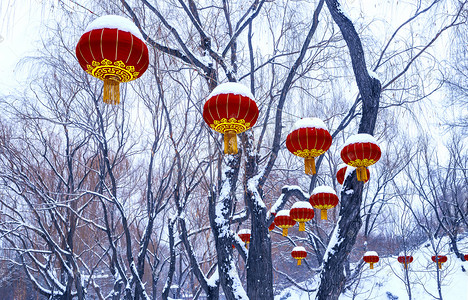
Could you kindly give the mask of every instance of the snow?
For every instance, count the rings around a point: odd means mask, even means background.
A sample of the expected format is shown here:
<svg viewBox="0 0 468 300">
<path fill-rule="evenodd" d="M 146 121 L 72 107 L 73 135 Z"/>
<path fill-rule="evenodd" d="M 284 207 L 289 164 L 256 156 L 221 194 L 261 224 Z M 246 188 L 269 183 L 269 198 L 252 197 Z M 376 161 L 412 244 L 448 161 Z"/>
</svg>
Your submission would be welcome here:
<svg viewBox="0 0 468 300">
<path fill-rule="evenodd" d="M 96 19 L 87 26 L 84 33 L 97 29 L 109 28 L 112 29 L 118 29 L 127 32 L 129 32 L 140 39 L 144 41 L 144 39 L 138 28 L 136 26 L 132 21 L 124 17 L 116 15 L 106 15 L 100 17 Z"/>
<path fill-rule="evenodd" d="M 324 129 L 328 131 L 327 127 L 324 122 L 320 119 L 316 118 L 302 118 L 295 123 L 292 129 L 292 131 L 302 128 L 313 128 Z"/>
<path fill-rule="evenodd" d="M 277 213 L 276 217 L 283 216 L 288 216 L 289 218 L 290 214 L 290 210 L 281 210 Z"/>
<path fill-rule="evenodd" d="M 312 205 L 309 202 L 305 201 L 299 201 L 295 202 L 291 208 L 291 209 L 296 208 L 304 208 L 313 209 Z"/>
<path fill-rule="evenodd" d="M 357 143 L 371 143 L 376 144 L 378 145 L 377 141 L 372 135 L 366 134 L 356 134 L 351 136 L 350 136 L 346 141 L 343 147 L 345 147 L 345 146 Z"/>
<path fill-rule="evenodd" d="M 336 194 L 335 190 L 332 187 L 328 186 L 318 186 L 313 190 L 312 195 L 314 195 L 320 193 L 327 193 Z"/>
<path fill-rule="evenodd" d="M 376 79 L 380 81 L 381 81 L 381 80 L 378 74 L 371 70 L 368 71 L 368 72 L 371 77 Z"/>
<path fill-rule="evenodd" d="M 310 197 L 310 195 L 302 190 L 300 186 L 294 185 L 284 185 L 282 189 L 283 193 L 278 198 L 273 205 L 270 210 L 270 214 L 272 213 L 276 213 L 278 209 L 284 205 L 284 196 L 285 192 L 284 191 L 296 190 L 302 193 L 304 197 L 304 198 L 309 199 Z"/>
<path fill-rule="evenodd" d="M 239 95 L 250 98 L 250 99 L 255 100 L 255 99 L 249 88 L 239 83 L 235 82 L 227 82 L 219 85 L 212 91 L 208 97 L 208 99 L 221 94 L 232 94 Z"/>
<path fill-rule="evenodd" d="M 243 234 L 251 234 L 251 230 L 249 229 L 242 229 L 238 231 L 238 235 Z"/>
<path fill-rule="evenodd" d="M 364 256 L 378 256 L 377 252 L 373 251 L 369 251 L 365 252 Z"/>
<path fill-rule="evenodd" d="M 335 253 L 334 247 L 338 247 L 341 243 L 343 239 L 339 238 L 340 234 L 339 225 L 341 219 L 341 215 L 337 221 L 334 230 L 332 234 L 327 248 L 325 252 L 322 265 L 322 269 L 323 269 L 323 265 L 327 262 L 329 257 Z"/>
<path fill-rule="evenodd" d="M 305 248 L 302 246 L 297 246 L 295 247 L 294 247 L 292 251 L 302 251 L 307 252 Z"/>
<path fill-rule="evenodd" d="M 210 278 L 206 280 L 208 286 L 213 288 L 217 286 L 218 285 L 217 283 L 219 280 L 219 274 L 217 266 L 215 271 Z"/>
</svg>

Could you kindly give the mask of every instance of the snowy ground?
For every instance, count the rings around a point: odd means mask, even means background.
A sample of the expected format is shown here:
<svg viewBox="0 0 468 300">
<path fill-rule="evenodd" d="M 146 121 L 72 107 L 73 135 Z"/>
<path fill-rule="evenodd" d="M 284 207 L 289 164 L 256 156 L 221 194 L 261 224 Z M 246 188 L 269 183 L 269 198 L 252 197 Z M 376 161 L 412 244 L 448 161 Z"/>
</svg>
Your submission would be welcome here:
<svg viewBox="0 0 468 300">
<path fill-rule="evenodd" d="M 375 265 L 373 271 L 365 267 L 359 285 L 352 291 L 347 292 L 339 298 L 340 300 L 355 299 L 368 300 L 372 299 L 399 300 L 409 299 L 405 285 L 403 281 L 404 269 L 395 256 L 393 257 L 381 258 L 379 263 Z M 425 243 L 417 250 L 412 253 L 414 259 L 413 263 L 409 265 L 409 274 L 411 282 L 411 289 L 412 299 L 417 300 L 426 300 L 438 299 L 436 264 L 432 262 L 431 256 L 434 255 L 431 247 L 429 243 Z M 442 284 L 442 295 L 444 300 L 468 300 L 468 262 L 463 262 L 450 253 L 446 239 L 442 239 L 442 244 L 444 244 L 440 253 L 448 255 L 448 262 L 443 264 L 441 272 Z M 275 297 L 275 300 L 283 300 L 292 299 L 296 300 L 315 299 L 315 292 L 308 293 L 300 290 L 294 287 L 286 288 L 280 295 Z M 460 251 L 464 254 L 468 254 L 468 237 L 466 237 L 458 243 Z M 312 288 L 317 278 L 313 278 L 308 281 L 301 283 L 302 286 Z"/>
</svg>

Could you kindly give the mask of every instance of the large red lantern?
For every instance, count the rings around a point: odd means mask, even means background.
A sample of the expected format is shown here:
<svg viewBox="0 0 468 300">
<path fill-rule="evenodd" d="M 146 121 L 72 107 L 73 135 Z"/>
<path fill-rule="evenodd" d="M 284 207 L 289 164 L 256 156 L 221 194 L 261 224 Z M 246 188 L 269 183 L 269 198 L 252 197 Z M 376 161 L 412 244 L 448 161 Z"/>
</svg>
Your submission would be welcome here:
<svg viewBox="0 0 468 300">
<path fill-rule="evenodd" d="M 256 123 L 259 112 L 253 96 L 249 89 L 240 83 L 228 82 L 219 85 L 212 91 L 204 105 L 203 112 L 203 117 L 206 123 L 214 130 L 224 134 L 224 154 L 235 154 L 238 152 L 237 147 L 237 139 L 236 135 L 242 133 L 250 128 Z"/>
<path fill-rule="evenodd" d="M 305 222 L 307 222 L 313 219 L 314 217 L 314 210 L 310 203 L 305 201 L 297 201 L 299 202 L 295 202 L 290 210 L 290 217 L 297 222 L 299 222 L 299 231 L 305 231 Z"/>
<path fill-rule="evenodd" d="M 298 247 L 294 247 L 291 253 L 291 256 L 295 259 L 297 260 L 297 265 L 301 265 L 301 260 L 306 258 L 307 256 L 307 252 L 304 247 L 300 246 L 296 246 Z"/>
<path fill-rule="evenodd" d="M 346 173 L 347 173 L 348 168 L 352 168 L 354 171 L 354 168 L 350 167 L 345 164 L 341 164 L 338 166 L 338 170 L 336 176 L 338 182 L 341 186 L 344 182 Z M 370 173 L 369 169 L 366 168 L 367 178 L 364 182 L 366 182 L 368 181 L 370 177 Z"/>
<path fill-rule="evenodd" d="M 274 221 L 276 226 L 280 228 L 282 228 L 282 235 L 287 237 L 288 233 L 288 228 L 293 227 L 296 223 L 296 221 L 291 218 L 290 215 L 290 211 L 288 210 L 280 210 L 275 217 Z"/>
<path fill-rule="evenodd" d="M 368 134 L 357 134 L 350 137 L 346 142 L 341 152 L 341 157 L 344 162 L 349 165 L 353 167 L 357 168 L 357 177 L 358 181 L 367 181 L 368 178 L 366 168 L 371 165 L 375 164 L 381 157 L 381 150 L 376 141 L 374 137 Z"/>
<path fill-rule="evenodd" d="M 245 243 L 246 247 L 250 242 L 251 230 L 247 229 L 242 229 L 237 233 L 240 239 Z"/>
<path fill-rule="evenodd" d="M 398 262 L 402 264 L 404 264 L 404 268 L 407 269 L 407 266 L 408 264 L 413 262 L 413 256 L 398 256 Z"/>
<path fill-rule="evenodd" d="M 309 201 L 312 206 L 317 209 L 321 209 L 321 220 L 327 220 L 327 210 L 335 207 L 339 203 L 339 199 L 332 187 L 326 186 L 317 186 L 313 191 L 310 197 Z"/>
<path fill-rule="evenodd" d="M 432 261 L 438 264 L 438 268 L 440 269 L 442 268 L 442 264 L 446 262 L 447 262 L 447 256 L 443 255 L 436 255 L 438 256 L 433 256 L 431 257 Z"/>
<path fill-rule="evenodd" d="M 315 158 L 321 155 L 330 148 L 332 142 L 332 138 L 326 127 L 326 126 L 322 120 L 315 118 L 303 118 L 296 122 L 291 133 L 287 137 L 286 142 L 286 146 L 289 151 L 295 155 L 305 159 L 305 174 L 316 174 L 315 165 Z"/>
<path fill-rule="evenodd" d="M 370 269 L 372 269 L 374 268 L 374 264 L 378 262 L 379 261 L 379 257 L 377 253 L 378 252 L 373 251 L 369 251 L 364 254 L 363 259 L 365 262 L 370 264 Z"/>
<path fill-rule="evenodd" d="M 117 104 L 120 102 L 120 93 L 119 84 L 137 79 L 145 72 L 148 67 L 149 63 L 148 49 L 138 28 L 134 25 L 132 21 L 121 16 L 107 15 L 98 18 L 88 25 L 84 33 L 81 37 L 76 47 L 76 56 L 81 67 L 89 74 L 104 81 L 103 97 L 104 103 Z"/>
</svg>

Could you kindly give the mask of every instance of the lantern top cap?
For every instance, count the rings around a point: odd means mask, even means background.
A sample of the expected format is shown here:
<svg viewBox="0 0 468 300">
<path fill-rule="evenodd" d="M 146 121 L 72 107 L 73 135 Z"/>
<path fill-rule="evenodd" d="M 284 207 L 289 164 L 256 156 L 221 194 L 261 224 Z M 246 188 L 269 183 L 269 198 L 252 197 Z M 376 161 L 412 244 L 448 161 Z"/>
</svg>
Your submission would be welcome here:
<svg viewBox="0 0 468 300">
<path fill-rule="evenodd" d="M 298 201 L 296 202 L 295 202 L 291 208 L 292 209 L 298 208 L 302 208 L 313 209 L 312 205 L 307 201 Z"/>
<path fill-rule="evenodd" d="M 330 193 L 336 195 L 336 193 L 334 189 L 332 187 L 328 186 L 318 186 L 313 190 L 312 195 L 314 195 L 320 193 Z"/>
<path fill-rule="evenodd" d="M 243 229 L 239 230 L 237 234 L 239 235 L 240 234 L 251 234 L 251 230 L 249 229 Z"/>
<path fill-rule="evenodd" d="M 328 131 L 327 127 L 323 121 L 321 119 L 312 117 L 310 118 L 303 118 L 295 122 L 295 124 L 293 126 L 292 131 L 302 128 L 312 128 L 323 129 Z"/>
<path fill-rule="evenodd" d="M 344 145 L 345 146 L 352 144 L 359 143 L 372 143 L 378 145 L 377 140 L 372 135 L 366 134 L 356 134 L 351 136 L 349 136 Z"/>
<path fill-rule="evenodd" d="M 378 256 L 377 252 L 373 251 L 369 251 L 365 252 L 364 256 L 375 256 L 379 257 Z"/>
<path fill-rule="evenodd" d="M 208 99 L 221 94 L 230 94 L 239 95 L 250 98 L 251 100 L 255 100 L 254 96 L 253 95 L 247 87 L 242 84 L 235 82 L 227 82 L 225 83 L 219 84 L 219 85 L 215 87 L 208 97 Z"/>
<path fill-rule="evenodd" d="M 276 217 L 282 216 L 286 216 L 290 217 L 290 210 L 279 210 L 281 211 L 277 212 Z"/>
<path fill-rule="evenodd" d="M 122 31 L 129 32 L 138 38 L 144 41 L 144 39 L 141 33 L 135 24 L 129 19 L 121 16 L 115 15 L 106 15 L 97 18 L 88 25 L 85 30 L 85 33 L 97 29 L 109 28 L 110 29 L 117 29 Z"/>
<path fill-rule="evenodd" d="M 302 246 L 297 246 L 295 247 L 294 247 L 292 251 L 302 251 L 307 252 L 305 248 Z"/>
</svg>

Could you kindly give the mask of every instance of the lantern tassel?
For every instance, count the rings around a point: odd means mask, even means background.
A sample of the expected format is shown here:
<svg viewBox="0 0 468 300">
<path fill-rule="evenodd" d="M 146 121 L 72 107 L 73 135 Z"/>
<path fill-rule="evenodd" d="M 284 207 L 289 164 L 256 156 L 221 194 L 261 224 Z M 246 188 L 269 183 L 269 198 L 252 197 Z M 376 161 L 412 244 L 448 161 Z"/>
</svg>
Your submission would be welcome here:
<svg viewBox="0 0 468 300">
<path fill-rule="evenodd" d="M 236 154 L 238 153 L 237 142 L 237 138 L 236 133 L 237 132 L 229 130 L 231 131 L 226 131 L 224 134 L 224 153 L 227 154 Z"/>
<path fill-rule="evenodd" d="M 442 262 L 438 262 L 438 268 L 441 269 L 442 267 Z"/>
<path fill-rule="evenodd" d="M 288 228 L 283 228 L 282 231 L 282 236 L 287 236 L 288 234 Z"/>
<path fill-rule="evenodd" d="M 299 231 L 305 231 L 305 223 L 304 222 L 300 222 L 299 225 Z"/>
<path fill-rule="evenodd" d="M 362 181 L 366 182 L 368 179 L 367 175 L 367 171 L 366 167 L 361 167 L 361 177 Z"/>
<path fill-rule="evenodd" d="M 327 215 L 328 217 L 327 213 L 327 209 L 322 209 L 321 212 L 321 220 L 327 220 Z"/>
<path fill-rule="evenodd" d="M 370 264 L 370 269 L 374 269 L 374 264 L 372 261 Z"/>
<path fill-rule="evenodd" d="M 404 263 L 404 269 L 407 269 L 407 263 Z"/>
<path fill-rule="evenodd" d="M 301 264 L 301 259 L 298 259 L 297 261 L 297 265 L 300 266 Z"/>
<path fill-rule="evenodd" d="M 305 174 L 313 175 L 316 174 L 315 161 L 313 157 L 306 157 L 305 160 Z"/>
<path fill-rule="evenodd" d="M 119 86 L 120 82 L 112 78 L 106 78 L 105 80 L 104 78 L 103 97 L 103 101 L 107 104 L 109 104 L 116 105 L 120 103 L 120 91 Z"/>
</svg>

